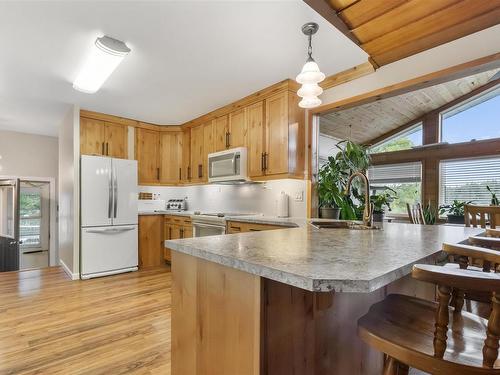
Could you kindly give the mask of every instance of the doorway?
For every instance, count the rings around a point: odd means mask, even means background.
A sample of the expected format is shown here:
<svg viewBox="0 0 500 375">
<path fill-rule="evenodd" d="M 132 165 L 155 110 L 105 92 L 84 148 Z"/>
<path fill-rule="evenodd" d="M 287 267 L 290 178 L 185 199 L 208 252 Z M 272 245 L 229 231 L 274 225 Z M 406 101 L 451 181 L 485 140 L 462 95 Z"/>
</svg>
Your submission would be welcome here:
<svg viewBox="0 0 500 375">
<path fill-rule="evenodd" d="M 49 267 L 50 219 L 50 186 L 49 182 L 26 181 L 21 181 L 20 187 L 19 208 L 19 254 L 20 258 L 19 265 L 20 270 Z"/>
</svg>

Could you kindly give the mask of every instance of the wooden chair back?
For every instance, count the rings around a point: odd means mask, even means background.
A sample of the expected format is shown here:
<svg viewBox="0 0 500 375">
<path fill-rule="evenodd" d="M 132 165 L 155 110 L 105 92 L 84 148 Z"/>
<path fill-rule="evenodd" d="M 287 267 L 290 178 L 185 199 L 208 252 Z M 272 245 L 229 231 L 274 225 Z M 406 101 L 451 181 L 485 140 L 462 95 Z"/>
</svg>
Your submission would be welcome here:
<svg viewBox="0 0 500 375">
<path fill-rule="evenodd" d="M 500 219 L 500 206 L 492 206 L 470 205 L 469 204 L 464 207 L 465 222 L 465 226 L 470 227 L 477 227 L 478 225 L 482 228 L 486 228 L 489 223 L 489 228 L 495 229 L 500 223 L 496 222 Z"/>
<path fill-rule="evenodd" d="M 420 203 L 416 203 L 415 205 L 411 205 L 407 203 L 407 210 L 409 218 L 411 223 L 416 224 L 420 224 L 425 225 L 426 223 L 422 207 Z"/>
<path fill-rule="evenodd" d="M 483 347 L 483 367 L 493 368 L 498 356 L 500 329 L 500 274 L 487 272 L 476 272 L 463 269 L 451 268 L 429 265 L 415 265 L 411 275 L 416 279 L 436 284 L 438 288 L 438 306 L 435 317 L 434 346 L 434 353 L 436 358 L 443 358 L 447 345 L 447 335 L 448 331 L 450 302 L 452 295 L 452 290 L 471 290 L 491 294 L 491 310 L 486 331 L 486 337 Z M 465 257 L 472 255 L 476 257 L 482 257 L 485 262 L 496 263 L 500 262 L 500 253 L 491 250 L 465 245 L 456 245 L 444 244 L 443 249 L 448 252 L 454 252 Z M 454 315 L 461 315 L 461 309 L 454 309 Z M 458 297 L 463 299 L 464 294 L 460 293 Z"/>
</svg>

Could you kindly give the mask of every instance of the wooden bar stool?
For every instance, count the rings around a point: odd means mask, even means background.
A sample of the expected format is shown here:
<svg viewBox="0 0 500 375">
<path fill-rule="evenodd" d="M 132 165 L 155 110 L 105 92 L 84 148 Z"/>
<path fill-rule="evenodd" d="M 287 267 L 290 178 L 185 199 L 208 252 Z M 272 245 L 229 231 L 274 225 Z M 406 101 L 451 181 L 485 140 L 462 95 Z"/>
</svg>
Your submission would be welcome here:
<svg viewBox="0 0 500 375">
<path fill-rule="evenodd" d="M 477 236 L 472 236 L 467 240 L 470 244 L 487 248 L 498 250 L 500 250 L 500 237 Z"/>
<path fill-rule="evenodd" d="M 360 337 L 371 346 L 387 355 L 383 375 L 400 375 L 407 374 L 410 367 L 435 375 L 476 374 L 500 374 L 500 362 L 498 355 L 500 332 L 500 274 L 489 272 L 476 272 L 465 269 L 444 267 L 429 265 L 415 265 L 411 275 L 416 279 L 438 285 L 438 303 L 402 295 L 390 295 L 384 300 L 372 306 L 367 314 L 358 320 L 358 332 Z M 449 306 L 452 288 L 487 293 L 491 296 L 491 312 L 488 319 Z M 494 263 L 500 262 L 500 253 L 487 249 L 476 247 L 467 253 L 460 247 L 468 245 L 446 245 L 451 253 L 451 246 L 459 246 L 453 250 Z"/>
<path fill-rule="evenodd" d="M 500 217 L 500 206 L 490 206 L 470 205 L 468 204 L 464 206 L 465 226 L 470 227 L 478 227 L 478 223 L 481 228 L 486 228 L 488 223 L 489 223 L 490 228 L 495 229 L 498 224 L 497 221 Z"/>
<path fill-rule="evenodd" d="M 423 215 L 423 211 L 422 207 L 420 203 L 414 204 L 416 205 L 411 205 L 407 203 L 406 205 L 407 207 L 407 212 L 411 223 L 415 224 L 419 224 L 426 225 L 425 216 Z"/>
</svg>

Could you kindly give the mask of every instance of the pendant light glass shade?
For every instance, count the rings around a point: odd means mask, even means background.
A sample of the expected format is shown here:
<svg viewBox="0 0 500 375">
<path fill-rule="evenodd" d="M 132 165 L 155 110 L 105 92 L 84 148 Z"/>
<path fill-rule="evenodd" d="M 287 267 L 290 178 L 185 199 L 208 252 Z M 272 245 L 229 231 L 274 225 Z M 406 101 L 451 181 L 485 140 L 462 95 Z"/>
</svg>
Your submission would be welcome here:
<svg viewBox="0 0 500 375">
<path fill-rule="evenodd" d="M 308 36 L 309 41 L 308 52 L 308 58 L 301 71 L 296 78 L 297 82 L 302 85 L 296 94 L 303 99 L 299 103 L 299 107 L 308 109 L 309 108 L 313 108 L 318 106 L 322 103 L 318 96 L 322 94 L 323 90 L 318 84 L 325 79 L 325 74 L 321 72 L 318 65 L 312 57 L 312 35 L 316 33 L 318 29 L 318 25 L 314 23 L 307 23 L 302 28 L 303 33 Z"/>
<path fill-rule="evenodd" d="M 308 60 L 304 65 L 300 74 L 296 76 L 296 81 L 301 84 L 308 84 L 319 83 L 325 79 L 325 74 L 320 71 L 319 67 L 315 61 L 311 59 L 310 61 Z"/>
</svg>

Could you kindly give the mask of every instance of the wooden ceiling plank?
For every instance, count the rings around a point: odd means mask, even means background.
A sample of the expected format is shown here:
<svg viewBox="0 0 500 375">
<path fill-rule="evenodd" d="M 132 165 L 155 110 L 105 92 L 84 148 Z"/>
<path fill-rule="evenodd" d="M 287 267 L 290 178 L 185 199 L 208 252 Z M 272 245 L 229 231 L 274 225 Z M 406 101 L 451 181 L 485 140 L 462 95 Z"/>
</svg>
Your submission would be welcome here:
<svg viewBox="0 0 500 375">
<path fill-rule="evenodd" d="M 500 8 L 497 8 L 480 15 L 452 26 L 440 32 L 423 36 L 417 40 L 410 41 L 397 47 L 395 46 L 391 49 L 385 52 L 372 55 L 374 59 L 380 65 L 386 65 L 390 63 L 415 54 L 437 46 L 465 36 L 495 25 L 499 23 L 500 17 Z"/>
<path fill-rule="evenodd" d="M 336 9 L 332 7 L 328 1 L 324 0 L 302 0 L 307 4 L 314 10 L 335 27 L 358 46 L 360 43 L 356 38 L 350 31 L 350 30 L 343 20 L 338 17 Z"/>
<path fill-rule="evenodd" d="M 467 23 L 472 19 L 485 14 L 492 13 L 496 10 L 500 9 L 500 1 L 494 1 L 464 0 L 458 3 L 436 12 L 430 15 L 361 45 L 361 47 L 375 59 L 379 63 L 377 56 L 390 51 L 403 44 L 408 44 L 411 42 L 418 42 L 423 38 L 438 34 L 449 28 L 453 27 L 457 28 L 462 23 Z M 475 24 L 473 29 L 478 30 L 485 28 L 482 23 Z M 486 27 L 491 25 L 491 20 L 485 23 Z M 433 47 L 427 45 L 427 49 Z M 497 17 L 496 24 L 499 20 Z M 455 39 L 460 36 L 451 38 Z"/>
<path fill-rule="evenodd" d="M 362 0 L 343 10 L 339 13 L 339 17 L 352 29 L 356 28 L 365 23 L 396 7 L 403 4 L 409 0 Z"/>
<path fill-rule="evenodd" d="M 361 43 L 366 43 L 383 35 L 426 17 L 438 11 L 460 2 L 462 0 L 441 0 L 437 1 L 419 0 L 411 0 L 401 5 L 394 8 L 363 24 L 358 27 L 352 29 L 353 34 L 359 39 Z"/>
</svg>

